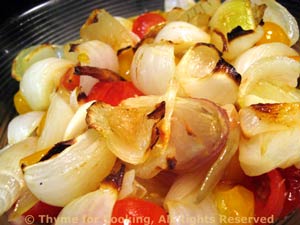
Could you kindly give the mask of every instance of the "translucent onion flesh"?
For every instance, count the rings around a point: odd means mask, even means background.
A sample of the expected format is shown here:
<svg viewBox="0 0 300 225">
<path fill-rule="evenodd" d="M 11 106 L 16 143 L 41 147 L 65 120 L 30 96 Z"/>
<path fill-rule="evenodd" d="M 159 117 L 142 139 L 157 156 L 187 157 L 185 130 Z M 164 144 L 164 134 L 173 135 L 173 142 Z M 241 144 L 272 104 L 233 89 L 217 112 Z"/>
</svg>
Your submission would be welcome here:
<svg viewBox="0 0 300 225">
<path fill-rule="evenodd" d="M 21 168 L 19 164 L 21 159 L 35 152 L 37 145 L 37 137 L 30 137 L 13 145 L 10 145 L 5 148 L 0 150 L 0 215 L 6 212 L 15 202 L 21 194 L 25 184 Z"/>
</svg>

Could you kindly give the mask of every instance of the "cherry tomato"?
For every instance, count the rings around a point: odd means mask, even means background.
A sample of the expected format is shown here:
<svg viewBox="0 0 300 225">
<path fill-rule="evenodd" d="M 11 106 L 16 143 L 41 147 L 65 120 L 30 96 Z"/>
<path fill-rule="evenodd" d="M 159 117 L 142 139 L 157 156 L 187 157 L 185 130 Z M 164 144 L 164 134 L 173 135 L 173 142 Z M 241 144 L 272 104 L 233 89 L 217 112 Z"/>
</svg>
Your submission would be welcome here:
<svg viewBox="0 0 300 225">
<path fill-rule="evenodd" d="M 161 207 L 151 202 L 142 199 L 134 198 L 125 198 L 116 202 L 113 209 L 111 221 L 111 225 L 122 225 L 126 224 L 135 225 L 142 225 L 146 224 L 157 225 L 168 225 L 167 212 Z"/>
<path fill-rule="evenodd" d="M 264 34 L 262 38 L 258 41 L 257 45 L 264 44 L 264 43 L 279 42 L 283 43 L 287 45 L 290 45 L 290 40 L 289 38 L 282 28 L 278 25 L 274 23 L 270 22 L 265 22 L 263 26 Z"/>
<path fill-rule="evenodd" d="M 14 96 L 14 100 L 13 98 L 15 108 L 18 113 L 21 114 L 22 114 L 32 111 L 32 110 L 28 104 L 26 100 L 22 95 L 20 91 L 18 91 Z"/>
<path fill-rule="evenodd" d="M 252 189 L 254 193 L 255 197 L 255 216 L 262 218 L 268 218 L 267 219 L 272 217 L 277 220 L 280 216 L 284 207 L 286 190 L 285 181 L 278 169 L 275 169 L 265 174 L 257 177 L 251 178 L 251 182 L 252 186 L 250 189 Z M 262 224 L 262 219 L 256 224 Z"/>
<path fill-rule="evenodd" d="M 145 36 L 152 26 L 153 26 L 166 21 L 164 17 L 157 13 L 149 12 L 150 13 L 145 13 L 141 15 L 134 20 L 133 24 L 132 31 L 136 34 L 141 38 L 142 38 Z"/>
<path fill-rule="evenodd" d="M 114 106 L 118 105 L 121 101 L 130 97 L 138 96 L 143 95 L 133 84 L 132 82 L 126 81 L 117 81 L 115 82 L 99 82 L 94 85 L 89 94 L 87 98 L 88 101 L 95 100 L 102 101 L 108 104 L 110 104 Z"/>
<path fill-rule="evenodd" d="M 219 213 L 220 213 L 220 219 L 223 219 L 222 225 L 239 225 L 239 221 L 243 218 L 250 218 L 254 216 L 254 196 L 252 192 L 241 185 L 237 185 L 233 187 L 229 185 L 222 186 L 218 187 L 214 193 L 215 198 L 215 202 Z M 251 221 L 242 224 L 248 225 L 252 225 Z M 236 220 L 237 221 L 230 221 L 229 218 Z"/>
<path fill-rule="evenodd" d="M 80 77 L 78 75 L 74 75 L 73 70 L 74 69 L 71 69 L 68 71 L 62 76 L 61 81 L 62 86 L 66 88 L 67 90 L 71 91 L 73 90 L 80 85 Z"/>
<path fill-rule="evenodd" d="M 35 223 L 46 224 L 50 224 L 55 222 L 55 218 L 57 217 L 59 213 L 62 209 L 61 207 L 52 206 L 45 203 L 41 201 L 38 201 L 33 207 L 23 214 L 23 216 L 30 216 L 33 218 L 33 222 Z"/>
<path fill-rule="evenodd" d="M 281 215 L 283 217 L 287 215 L 296 209 L 300 209 L 300 169 L 297 169 L 297 168 L 293 166 L 280 171 L 282 172 L 286 185 L 286 199 L 285 203 L 284 208 Z"/>
</svg>

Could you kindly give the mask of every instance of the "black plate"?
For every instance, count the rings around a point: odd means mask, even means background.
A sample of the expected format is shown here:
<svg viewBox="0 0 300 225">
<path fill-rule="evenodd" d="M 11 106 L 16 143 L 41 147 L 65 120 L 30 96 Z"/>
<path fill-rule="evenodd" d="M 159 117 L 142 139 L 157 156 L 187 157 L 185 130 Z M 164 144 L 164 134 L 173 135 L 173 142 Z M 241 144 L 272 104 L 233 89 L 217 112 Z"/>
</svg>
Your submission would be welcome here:
<svg viewBox="0 0 300 225">
<path fill-rule="evenodd" d="M 80 28 L 92 10 L 96 8 L 104 8 L 113 15 L 118 16 L 130 17 L 150 10 L 163 9 L 163 0 L 96 0 L 52 0 L 48 1 L 44 0 L 32 0 L 21 6 L 14 9 L 14 4 L 21 3 L 18 1 L 9 2 L 8 11 L 0 16 L 0 150 L 7 142 L 6 135 L 6 131 L 8 123 L 16 114 L 13 105 L 13 96 L 18 89 L 18 83 L 10 77 L 11 64 L 13 59 L 20 50 L 36 44 L 45 43 L 61 44 L 78 38 Z M 299 0 L 291 0 L 289 1 L 280 1 L 297 19 L 299 24 L 300 18 L 300 7 Z M 300 224 L 300 215 L 297 213 L 276 224 L 280 225 L 295 225 Z M 12 13 L 19 13 L 3 21 L 4 14 L 6 16 Z M 21 9 L 30 9 L 21 13 Z M 4 223 L 0 218 L 0 224 Z M 1 11 L 5 10 L 4 6 Z"/>
</svg>

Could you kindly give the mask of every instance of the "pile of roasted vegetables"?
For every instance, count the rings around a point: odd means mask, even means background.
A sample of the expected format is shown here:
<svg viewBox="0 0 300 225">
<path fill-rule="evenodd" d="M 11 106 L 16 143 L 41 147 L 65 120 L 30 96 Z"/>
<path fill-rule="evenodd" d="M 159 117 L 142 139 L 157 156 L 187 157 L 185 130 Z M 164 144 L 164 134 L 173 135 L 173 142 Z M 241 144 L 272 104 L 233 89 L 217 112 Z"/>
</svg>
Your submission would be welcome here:
<svg viewBox="0 0 300 225">
<path fill-rule="evenodd" d="M 300 94 L 299 86 L 300 56 L 294 48 L 299 38 L 299 30 L 296 20 L 283 6 L 273 0 L 205 0 L 197 1 L 165 1 L 166 10 L 149 12 L 130 18 L 115 17 L 104 9 L 97 9 L 92 12 L 80 29 L 80 38 L 62 45 L 44 44 L 23 49 L 15 58 L 12 68 L 12 76 L 19 81 L 20 87 L 14 98 L 15 108 L 19 114 L 8 124 L 8 144 L 0 152 L 0 214 L 7 215 L 9 222 L 14 225 L 31 224 L 80 225 L 95 224 L 155 224 L 181 225 L 186 224 L 272 224 L 300 207 Z"/>
</svg>

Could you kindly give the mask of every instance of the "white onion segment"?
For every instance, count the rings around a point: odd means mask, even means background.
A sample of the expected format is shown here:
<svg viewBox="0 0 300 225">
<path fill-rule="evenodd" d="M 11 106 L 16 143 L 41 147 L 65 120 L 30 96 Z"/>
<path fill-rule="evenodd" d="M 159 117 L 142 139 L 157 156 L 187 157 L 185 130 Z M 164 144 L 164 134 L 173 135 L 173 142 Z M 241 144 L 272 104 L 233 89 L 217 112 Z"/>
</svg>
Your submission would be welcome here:
<svg viewBox="0 0 300 225">
<path fill-rule="evenodd" d="M 227 46 L 227 50 L 223 52 L 223 55 L 224 59 L 231 61 L 241 54 L 255 45 L 261 38 L 264 34 L 264 31 L 261 26 L 258 26 L 253 32 L 246 34 L 240 36 L 228 41 Z"/>
<path fill-rule="evenodd" d="M 197 44 L 186 52 L 176 67 L 176 77 L 180 86 L 179 91 L 179 95 L 184 97 L 201 98 L 205 98 L 222 105 L 236 102 L 238 94 L 238 89 L 241 77 L 230 64 L 221 59 L 220 53 L 214 46 L 205 44 Z M 221 92 L 226 93 L 226 94 L 219 93 Z"/>
<path fill-rule="evenodd" d="M 8 143 L 10 144 L 14 144 L 20 141 L 24 140 L 31 135 L 38 126 L 44 114 L 44 112 L 40 111 L 33 111 L 20 115 L 19 115 L 12 120 L 10 122 L 8 126 L 7 137 L 8 135 Z"/>
<path fill-rule="evenodd" d="M 240 142 L 239 153 L 239 159 L 241 167 L 246 174 L 250 176 L 257 176 L 265 173 L 270 171 L 275 168 L 286 168 L 300 162 L 300 141 L 299 137 L 300 133 L 300 127 L 296 127 L 288 129 L 277 131 L 272 131 L 264 133 L 259 134 L 254 136 L 249 139 L 243 137 Z"/>
<path fill-rule="evenodd" d="M 234 62 L 233 65 L 239 74 L 243 75 L 248 68 L 254 63 L 259 60 L 266 57 L 277 56 L 297 56 L 299 55 L 296 50 L 282 43 L 278 42 L 272 42 L 274 43 L 269 43 L 263 44 L 253 47 L 246 51 L 242 54 L 237 57 Z"/>
<path fill-rule="evenodd" d="M 86 41 L 75 46 L 72 50 L 74 52 L 78 54 L 78 60 L 81 66 L 91 66 L 101 68 L 105 68 L 113 71 L 117 73 L 119 68 L 118 62 L 118 58 L 116 53 L 112 48 L 111 46 L 103 42 L 96 40 L 92 40 L 90 41 Z"/>
<path fill-rule="evenodd" d="M 35 152 L 37 148 L 37 137 L 28 137 L 28 138 L 13 145 L 9 145 L 5 148 L 0 150 L 0 217 L 4 213 L 11 207 L 21 194 L 24 186 L 24 180 L 21 168 L 19 164 L 21 159 Z"/>
<path fill-rule="evenodd" d="M 155 43 L 170 41 L 175 44 L 177 44 L 188 43 L 192 45 L 199 42 L 209 43 L 210 41 L 210 37 L 208 33 L 198 27 L 186 22 L 180 21 L 173 21 L 175 22 L 170 22 L 165 26 L 159 32 L 155 38 Z"/>
<path fill-rule="evenodd" d="M 272 131 L 276 131 L 285 130 L 295 126 L 300 126 L 300 103 L 275 103 L 273 104 L 255 104 L 248 107 L 243 108 L 239 111 L 240 121 L 241 126 L 243 133 L 246 137 L 252 137 L 259 134 Z"/>
<path fill-rule="evenodd" d="M 92 105 L 94 101 L 90 101 L 80 106 L 79 107 L 75 113 L 72 118 L 69 122 L 66 128 L 64 133 L 63 140 L 68 140 L 74 138 L 79 135 L 83 133 L 86 129 L 87 131 L 87 124 L 85 120 L 86 118 L 87 113 L 87 109 Z"/>
<path fill-rule="evenodd" d="M 46 58 L 35 63 L 28 68 L 24 74 L 22 79 L 20 82 L 20 90 L 22 94 L 28 103 L 32 110 L 46 110 L 50 103 L 50 96 L 55 90 L 59 84 L 61 78 L 67 71 L 73 67 L 73 63 L 68 60 L 56 58 Z"/>
<path fill-rule="evenodd" d="M 113 207 L 117 199 L 118 194 L 117 190 L 107 185 L 103 186 L 105 187 L 100 187 L 100 189 L 86 194 L 74 200 L 64 207 L 58 216 L 56 220 L 55 225 L 72 225 L 76 224 L 81 225 L 111 225 L 111 218 Z"/>
<path fill-rule="evenodd" d="M 149 95 L 153 94 L 158 95 L 164 94 L 167 90 L 169 84 L 173 78 L 175 71 L 175 62 L 174 49 L 173 45 L 166 43 L 159 44 L 145 44 L 139 47 L 134 55 L 130 71 L 131 79 L 135 86 L 145 94 Z"/>
<path fill-rule="evenodd" d="M 270 102 L 296 102 L 300 100 L 299 91 L 294 88 L 297 86 L 297 80 L 299 76 L 300 70 L 300 63 L 288 57 L 284 56 L 275 56 L 263 58 L 252 64 L 246 71 L 243 75 L 241 84 L 239 90 L 239 95 L 238 102 L 242 107 L 254 104 L 261 103 L 264 99 L 263 103 Z M 272 86 L 279 87 L 274 89 Z M 249 98 L 254 95 L 256 97 Z"/>
<path fill-rule="evenodd" d="M 88 130 L 83 134 L 72 140 L 65 142 L 58 143 L 48 154 L 50 158 L 45 158 L 37 163 L 24 168 L 24 177 L 27 185 L 31 192 L 41 200 L 49 204 L 59 206 L 64 206 L 74 199 L 89 192 L 97 189 L 102 179 L 109 174 L 115 162 L 116 158 L 106 146 L 104 141 L 95 130 Z M 51 157 L 52 153 L 56 156 Z M 54 153 L 58 150 L 57 154 Z"/>
<path fill-rule="evenodd" d="M 64 97 L 59 94 L 59 92 L 55 92 L 52 97 L 50 105 L 47 112 L 44 126 L 38 142 L 38 145 L 39 149 L 43 149 L 51 147 L 57 143 L 58 142 L 63 141 L 64 134 L 67 127 L 70 121 L 74 115 L 74 112 L 72 108 L 63 98 Z"/>
</svg>

